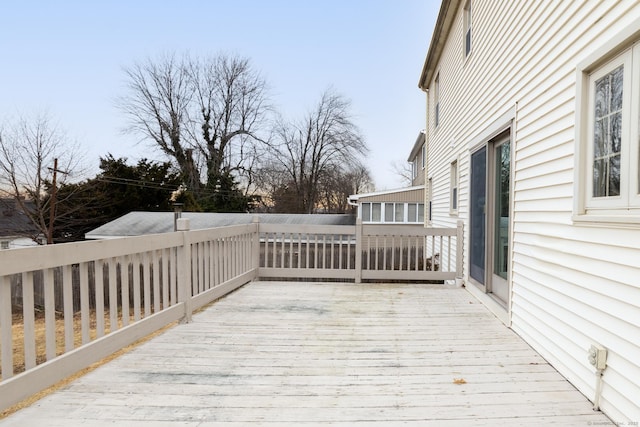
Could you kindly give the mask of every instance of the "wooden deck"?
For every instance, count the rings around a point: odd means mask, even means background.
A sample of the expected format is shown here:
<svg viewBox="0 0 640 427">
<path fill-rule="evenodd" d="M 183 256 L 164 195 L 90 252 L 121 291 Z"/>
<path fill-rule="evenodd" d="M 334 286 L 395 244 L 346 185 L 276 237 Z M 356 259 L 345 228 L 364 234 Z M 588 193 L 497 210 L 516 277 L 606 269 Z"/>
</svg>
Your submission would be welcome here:
<svg viewBox="0 0 640 427">
<path fill-rule="evenodd" d="M 179 325 L 121 357 L 88 374 L 63 389 L 0 422 L 0 426 L 241 426 L 312 425 L 355 426 L 547 425 L 578 426 L 611 424 L 608 418 L 592 409 L 590 402 L 528 346 L 463 289 L 421 285 L 372 285 L 257 282 L 247 285 L 194 316 L 193 323 Z"/>
</svg>

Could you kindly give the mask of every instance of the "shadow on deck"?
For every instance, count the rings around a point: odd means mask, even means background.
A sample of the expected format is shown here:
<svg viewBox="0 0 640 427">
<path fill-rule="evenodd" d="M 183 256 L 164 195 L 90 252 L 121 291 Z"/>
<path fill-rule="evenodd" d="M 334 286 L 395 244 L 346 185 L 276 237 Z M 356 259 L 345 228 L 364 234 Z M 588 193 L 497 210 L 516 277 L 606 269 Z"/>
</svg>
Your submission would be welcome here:
<svg viewBox="0 0 640 427">
<path fill-rule="evenodd" d="M 327 425 L 342 426 L 395 425 L 436 426 L 459 425 L 591 425 L 611 423 L 602 413 L 593 411 L 591 403 L 524 342 L 463 289 L 444 286 L 278 282 L 252 282 L 193 316 L 193 323 L 178 325 L 121 357 L 93 371 L 63 389 L 0 422 L 1 426 L 45 425 L 50 426 L 226 426 Z"/>
</svg>

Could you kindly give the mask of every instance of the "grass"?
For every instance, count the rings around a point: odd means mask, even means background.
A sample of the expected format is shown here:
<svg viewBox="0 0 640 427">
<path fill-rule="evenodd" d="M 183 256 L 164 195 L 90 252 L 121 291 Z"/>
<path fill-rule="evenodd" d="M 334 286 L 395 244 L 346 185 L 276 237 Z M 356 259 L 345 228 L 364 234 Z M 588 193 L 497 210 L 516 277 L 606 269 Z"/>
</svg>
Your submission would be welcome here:
<svg viewBox="0 0 640 427">
<path fill-rule="evenodd" d="M 15 412 L 30 405 L 54 391 L 66 386 L 73 381 L 100 366 L 128 352 L 140 344 L 162 333 L 177 323 L 175 322 L 146 337 L 141 339 L 94 364 L 42 391 L 0 412 L 0 420 Z M 23 315 L 15 313 L 12 317 L 13 364 L 14 374 L 24 372 L 25 368 Z M 45 319 L 43 313 L 37 312 L 35 318 L 36 364 L 40 364 L 46 361 Z M 65 329 L 63 316 L 57 314 L 55 320 L 56 356 L 65 353 Z M 73 318 L 74 338 L 74 349 L 82 344 L 81 319 L 80 313 L 76 313 Z M 94 340 L 97 336 L 96 321 L 96 311 L 91 309 L 90 320 L 90 339 Z M 109 321 L 109 311 L 105 309 L 105 335 L 110 332 Z M 122 318 L 118 316 L 118 328 L 122 327 Z M 133 323 L 133 314 L 130 322 Z"/>
</svg>

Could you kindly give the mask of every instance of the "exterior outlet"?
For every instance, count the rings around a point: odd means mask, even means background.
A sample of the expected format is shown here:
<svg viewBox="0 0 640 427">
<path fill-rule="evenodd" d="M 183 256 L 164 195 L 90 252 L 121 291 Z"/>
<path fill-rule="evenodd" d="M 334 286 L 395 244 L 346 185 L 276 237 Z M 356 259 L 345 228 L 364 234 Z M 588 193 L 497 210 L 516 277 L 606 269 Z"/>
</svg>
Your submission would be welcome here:
<svg viewBox="0 0 640 427">
<path fill-rule="evenodd" d="M 598 370 L 602 371 L 606 368 L 606 364 L 607 352 L 606 348 L 596 344 L 592 344 L 589 350 L 589 356 L 588 356 L 590 364 Z"/>
</svg>

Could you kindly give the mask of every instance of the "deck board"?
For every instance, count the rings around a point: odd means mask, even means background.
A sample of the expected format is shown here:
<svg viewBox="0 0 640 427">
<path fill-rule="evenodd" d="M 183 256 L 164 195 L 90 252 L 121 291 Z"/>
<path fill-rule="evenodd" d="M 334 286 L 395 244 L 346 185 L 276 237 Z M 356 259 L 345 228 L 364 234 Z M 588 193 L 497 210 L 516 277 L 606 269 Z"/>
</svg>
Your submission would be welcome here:
<svg viewBox="0 0 640 427">
<path fill-rule="evenodd" d="M 8 418 L 0 421 L 0 426 L 44 425 L 51 426 L 196 426 L 200 427 L 302 425 L 365 426 L 544 425 L 585 425 L 611 422 L 601 413 L 592 411 L 591 403 L 512 331 L 506 328 L 464 289 L 423 285 L 374 285 L 255 282 L 242 288 L 195 315 L 191 324 L 179 325 Z"/>
</svg>

